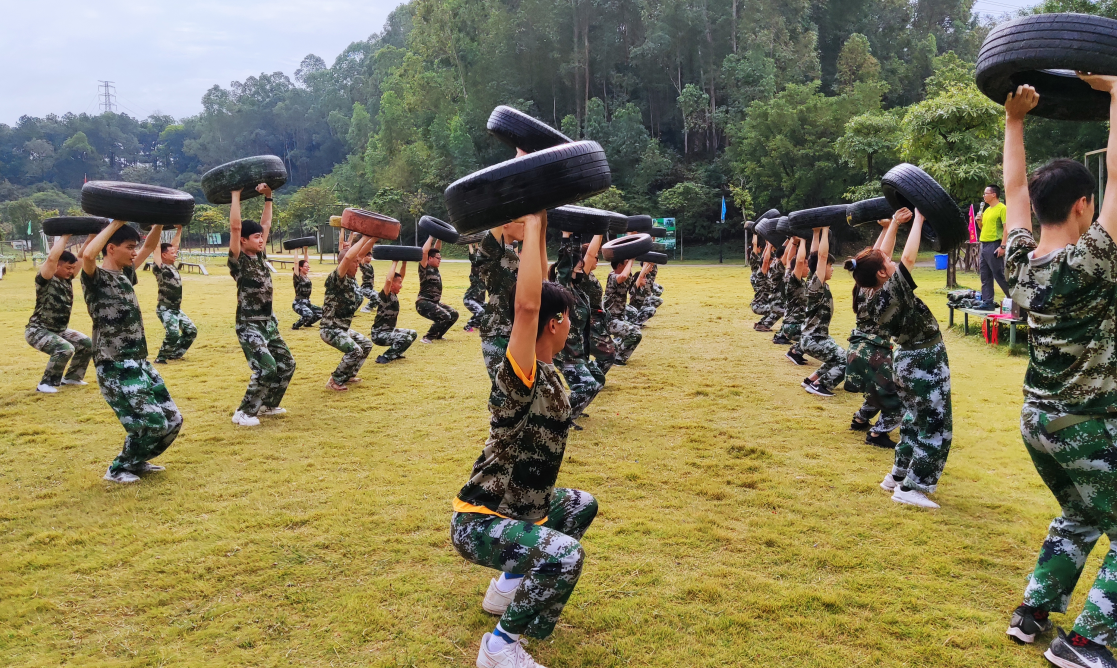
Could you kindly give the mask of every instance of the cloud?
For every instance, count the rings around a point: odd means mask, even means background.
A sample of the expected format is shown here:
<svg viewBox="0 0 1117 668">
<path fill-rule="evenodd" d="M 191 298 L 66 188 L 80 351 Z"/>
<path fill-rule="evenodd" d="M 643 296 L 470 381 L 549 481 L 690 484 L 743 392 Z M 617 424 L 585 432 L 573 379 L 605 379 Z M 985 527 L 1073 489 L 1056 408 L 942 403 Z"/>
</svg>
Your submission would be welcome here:
<svg viewBox="0 0 1117 668">
<path fill-rule="evenodd" d="M 202 94 L 214 85 L 228 86 L 230 82 L 265 72 L 283 71 L 291 76 L 304 56 L 313 52 L 329 63 L 351 43 L 381 30 L 388 15 L 400 0 L 337 0 L 297 1 L 204 0 L 187 2 L 104 0 L 97 4 L 64 0 L 57 2 L 8 2 L 0 26 L 0 62 L 9 63 L 4 76 L 8 93 L 0 97 L 0 123 L 14 124 L 23 115 L 98 112 L 98 80 L 114 81 L 120 110 L 143 118 L 156 110 L 181 118 L 200 112 Z"/>
</svg>

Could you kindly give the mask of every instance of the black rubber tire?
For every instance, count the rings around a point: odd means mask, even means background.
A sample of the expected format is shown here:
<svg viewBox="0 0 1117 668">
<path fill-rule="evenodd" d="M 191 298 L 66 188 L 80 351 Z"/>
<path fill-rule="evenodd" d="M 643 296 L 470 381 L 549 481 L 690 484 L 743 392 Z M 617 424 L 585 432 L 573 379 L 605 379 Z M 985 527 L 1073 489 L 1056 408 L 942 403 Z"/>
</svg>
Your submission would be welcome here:
<svg viewBox="0 0 1117 668">
<path fill-rule="evenodd" d="M 628 229 L 628 216 L 621 216 L 617 219 L 612 221 L 609 229 L 609 233 L 615 235 L 622 235 L 626 233 Z"/>
<path fill-rule="evenodd" d="M 266 183 L 274 191 L 286 183 L 288 176 L 283 160 L 275 155 L 260 155 L 236 160 L 217 166 L 203 174 L 201 181 L 202 190 L 207 200 L 213 204 L 227 204 L 231 202 L 232 191 L 241 189 L 241 202 L 261 195 L 255 188 L 262 183 Z"/>
<path fill-rule="evenodd" d="M 449 224 L 436 218 L 424 215 L 419 219 L 418 228 L 420 234 L 425 234 L 446 243 L 457 243 L 460 234 Z"/>
<path fill-rule="evenodd" d="M 644 215 L 636 215 L 632 216 L 628 216 L 627 232 L 649 233 L 654 226 L 654 221 L 650 216 Z"/>
<path fill-rule="evenodd" d="M 412 261 L 417 262 L 422 260 L 423 256 L 423 247 L 415 246 L 389 245 L 379 245 L 373 246 L 373 259 L 379 260 L 396 261 Z"/>
<path fill-rule="evenodd" d="M 756 219 L 757 224 L 762 220 L 769 218 L 778 218 L 782 215 L 778 209 L 770 209 Z"/>
<path fill-rule="evenodd" d="M 493 228 L 525 215 L 577 202 L 606 190 L 611 184 L 611 175 L 605 154 L 598 142 L 580 141 L 546 149 L 497 164 L 464 177 L 447 187 L 444 194 L 450 222 L 462 234 Z"/>
<path fill-rule="evenodd" d="M 1061 120 L 1102 121 L 1109 119 L 1110 98 L 1108 94 L 1093 89 L 1075 75 L 1075 70 L 1117 76 L 1117 20 L 1085 14 L 1060 13 L 1031 15 L 999 24 L 990 31 L 978 54 L 975 77 L 978 88 L 999 106 L 1004 104 L 1008 94 L 1024 83 L 1034 86 L 1041 98 L 1031 115 Z"/>
<path fill-rule="evenodd" d="M 766 218 L 757 222 L 754 231 L 763 241 L 774 244 L 773 246 L 780 247 L 786 242 L 788 234 L 777 231 L 780 220 L 785 220 L 784 225 L 787 226 L 786 217 L 780 218 Z"/>
<path fill-rule="evenodd" d="M 666 228 L 653 226 L 647 233 L 654 238 L 664 238 L 667 236 L 667 232 Z"/>
<path fill-rule="evenodd" d="M 643 233 L 620 237 L 606 243 L 602 247 L 602 255 L 606 261 L 621 261 L 640 256 L 650 251 L 653 242 L 651 237 Z"/>
<path fill-rule="evenodd" d="M 283 241 L 283 248 L 286 250 L 291 250 L 303 248 L 316 247 L 317 245 L 317 236 L 308 236 L 304 237 L 291 239 Z"/>
<path fill-rule="evenodd" d="M 194 198 L 187 192 L 158 186 L 125 182 L 103 181 L 91 181 L 84 184 L 81 195 L 81 209 L 91 215 L 132 222 L 144 225 L 162 225 L 166 227 L 189 224 L 193 218 Z"/>
<path fill-rule="evenodd" d="M 855 227 L 876 222 L 883 219 L 890 219 L 893 215 L 895 210 L 885 197 L 877 197 L 852 203 L 847 207 L 846 220 L 847 225 Z"/>
<path fill-rule="evenodd" d="M 820 207 L 792 212 L 787 218 L 786 231 L 791 235 L 798 236 L 811 235 L 814 228 L 827 227 L 834 229 L 843 228 L 846 224 L 847 204 Z"/>
<path fill-rule="evenodd" d="M 668 263 L 668 256 L 662 252 L 650 251 L 634 258 L 638 261 L 660 265 Z"/>
<path fill-rule="evenodd" d="M 962 212 L 947 192 L 929 175 L 918 167 L 907 163 L 901 163 L 890 170 L 881 179 L 882 189 L 889 204 L 898 210 L 905 207 L 919 210 L 925 218 L 924 226 L 930 226 L 934 234 L 932 246 L 936 252 L 946 252 L 969 240 L 968 223 Z"/>
<path fill-rule="evenodd" d="M 106 218 L 93 216 L 60 216 L 46 219 L 42 223 L 43 235 L 53 236 L 71 235 L 75 236 L 86 235 L 96 235 L 112 221 Z"/>
<path fill-rule="evenodd" d="M 482 230 L 482 231 L 469 234 L 463 234 L 458 236 L 457 244 L 462 245 L 478 244 L 482 242 L 485 236 L 488 232 L 488 230 Z"/>
<path fill-rule="evenodd" d="M 500 104 L 491 113 L 486 126 L 489 133 L 508 146 L 521 149 L 529 153 L 572 142 L 570 138 L 543 122 L 513 108 Z"/>
<path fill-rule="evenodd" d="M 554 227 L 558 231 L 589 235 L 606 234 L 616 222 L 619 217 L 627 226 L 627 218 L 621 214 L 599 209 L 574 205 L 569 205 L 547 210 L 548 228 Z"/>
</svg>

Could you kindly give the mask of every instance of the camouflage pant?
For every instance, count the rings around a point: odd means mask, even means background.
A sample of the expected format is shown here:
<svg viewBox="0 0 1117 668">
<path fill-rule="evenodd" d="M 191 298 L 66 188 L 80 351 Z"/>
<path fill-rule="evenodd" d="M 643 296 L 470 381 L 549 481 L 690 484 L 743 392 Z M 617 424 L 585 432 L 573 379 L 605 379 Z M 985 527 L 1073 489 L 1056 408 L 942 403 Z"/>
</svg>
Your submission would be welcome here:
<svg viewBox="0 0 1117 668">
<path fill-rule="evenodd" d="M 277 321 L 273 317 L 270 321 L 242 323 L 236 325 L 237 336 L 252 373 L 246 392 L 238 410 L 249 416 L 256 416 L 262 407 L 279 407 L 295 370 L 295 362 L 287 345 L 279 334 Z"/>
<path fill-rule="evenodd" d="M 110 471 L 129 470 L 160 455 L 173 443 L 180 431 L 183 423 L 182 415 L 168 393 L 163 380 L 147 360 L 127 360 L 120 362 L 101 362 L 96 365 L 96 372 L 101 393 L 118 418 L 127 433 L 122 451 L 111 464 Z"/>
<path fill-rule="evenodd" d="M 609 332 L 603 311 L 591 312 L 587 339 L 589 355 L 593 357 L 597 367 L 603 377 L 613 365 L 616 353 L 616 348 L 614 340 Z"/>
<path fill-rule="evenodd" d="M 476 328 L 480 326 L 484 311 L 484 293 L 476 295 L 467 290 L 463 298 L 463 303 L 466 308 L 472 315 L 465 325 L 468 327 Z"/>
<path fill-rule="evenodd" d="M 415 330 L 395 328 L 391 330 L 372 330 L 371 335 L 371 340 L 374 345 L 389 347 L 381 355 L 389 361 L 401 358 L 404 352 L 411 346 L 418 336 Z"/>
<path fill-rule="evenodd" d="M 51 356 L 50 357 L 40 383 L 55 386 L 59 385 L 64 377 L 68 380 L 82 381 L 92 357 L 92 340 L 76 330 L 67 329 L 62 332 L 52 332 L 44 328 L 28 326 L 25 331 L 25 340 L 34 348 Z"/>
<path fill-rule="evenodd" d="M 846 362 L 846 351 L 831 337 L 803 337 L 798 345 L 803 353 L 812 357 L 822 362 L 822 366 L 816 371 L 819 385 L 828 390 L 833 390 L 842 380 L 845 374 Z"/>
<path fill-rule="evenodd" d="M 614 360 L 623 364 L 628 361 L 642 339 L 642 335 L 639 325 L 620 318 L 613 318 L 609 324 L 609 332 L 613 338 L 616 352 L 615 352 Z"/>
<path fill-rule="evenodd" d="M 750 305 L 753 312 L 757 315 L 764 316 L 768 315 L 771 305 L 767 295 L 756 293 Z"/>
<path fill-rule="evenodd" d="M 637 308 L 630 305 L 626 307 L 626 320 L 636 324 L 642 326 L 656 313 L 656 307 L 646 303 L 642 306 Z"/>
<path fill-rule="evenodd" d="M 508 337 L 491 337 L 489 338 L 483 338 L 481 348 L 483 360 L 491 382 L 495 382 L 495 375 L 497 370 L 505 357 L 508 344 Z"/>
<path fill-rule="evenodd" d="M 374 312 L 378 307 L 378 303 L 377 289 L 371 286 L 363 286 L 359 288 L 359 292 L 364 299 L 368 300 L 366 307 L 369 311 Z"/>
<path fill-rule="evenodd" d="M 658 297 L 662 296 L 664 290 L 663 286 L 657 283 L 652 283 L 652 289 L 653 293 Z"/>
<path fill-rule="evenodd" d="M 1109 549 L 1074 627 L 1074 631 L 1101 644 L 1117 645 L 1117 615 L 1113 603 L 1117 596 L 1117 475 L 1112 464 L 1117 455 L 1117 418 L 1096 418 L 1047 434 L 1045 426 L 1063 415 L 1049 413 L 1025 402 L 1021 417 L 1021 430 L 1024 443 L 1040 476 L 1062 508 L 1062 514 L 1052 521 L 1024 594 L 1024 604 L 1052 612 L 1064 613 L 1088 557 L 1103 533 L 1111 540 Z"/>
<path fill-rule="evenodd" d="M 416 310 L 420 316 L 433 322 L 424 338 L 439 339 L 457 322 L 459 315 L 457 311 L 451 307 L 440 302 L 424 299 L 416 299 Z"/>
<path fill-rule="evenodd" d="M 864 396 L 863 406 L 855 413 L 858 420 L 866 422 L 870 421 L 879 413 L 881 417 L 873 427 L 872 431 L 876 433 L 889 433 L 899 426 L 904 415 L 903 402 L 900 397 L 894 381 L 892 352 L 890 347 L 884 347 L 862 339 L 852 339 L 848 354 L 845 382 L 845 389 L 852 392 L 862 392 Z"/>
<path fill-rule="evenodd" d="M 802 329 L 802 323 L 789 323 L 785 320 L 778 333 L 783 335 L 788 339 L 794 342 L 799 342 Z"/>
<path fill-rule="evenodd" d="M 952 413 L 949 363 L 945 346 L 941 341 L 928 348 L 911 350 L 897 349 L 894 354 L 894 378 L 905 412 L 900 429 L 900 442 L 896 448 L 893 476 L 905 476 L 901 485 L 928 493 L 934 492 L 945 465 L 952 441 Z"/>
<path fill-rule="evenodd" d="M 293 328 L 297 329 L 303 327 L 308 327 L 318 322 L 322 316 L 322 311 L 321 307 L 314 305 L 307 299 L 295 299 L 292 305 L 293 310 L 301 317 L 294 323 Z"/>
<path fill-rule="evenodd" d="M 566 361 L 562 366 L 562 373 L 570 390 L 569 398 L 571 409 L 571 417 L 576 420 L 582 413 L 602 389 L 604 374 L 600 374 L 601 380 L 594 373 L 590 366 L 594 364 L 585 360 Z"/>
<path fill-rule="evenodd" d="M 500 620 L 500 627 L 508 632 L 541 639 L 549 636 L 580 577 L 585 555 L 579 542 L 597 514 L 598 504 L 589 493 L 572 489 L 554 488 L 546 522 L 541 525 L 479 513 L 454 513 L 451 520 L 451 540 L 458 553 L 470 562 L 512 574 L 524 575 L 512 601 Z"/>
<path fill-rule="evenodd" d="M 759 322 L 760 325 L 770 328 L 786 314 L 784 305 L 781 300 L 772 300 L 764 316 Z"/>
<path fill-rule="evenodd" d="M 661 306 L 665 302 L 662 298 L 658 296 L 653 294 L 646 297 L 645 302 L 646 304 L 657 308 Z"/>
<path fill-rule="evenodd" d="M 157 357 L 163 359 L 177 359 L 182 358 L 194 341 L 197 335 L 197 330 L 194 324 L 182 311 L 158 306 L 156 310 L 157 316 L 165 328 L 165 337 Z"/>
<path fill-rule="evenodd" d="M 339 384 L 344 384 L 357 375 L 365 362 L 372 349 L 372 341 L 352 329 L 344 330 L 337 328 L 325 327 L 320 329 L 320 338 L 329 345 L 345 354 L 332 375 L 333 380 Z"/>
</svg>

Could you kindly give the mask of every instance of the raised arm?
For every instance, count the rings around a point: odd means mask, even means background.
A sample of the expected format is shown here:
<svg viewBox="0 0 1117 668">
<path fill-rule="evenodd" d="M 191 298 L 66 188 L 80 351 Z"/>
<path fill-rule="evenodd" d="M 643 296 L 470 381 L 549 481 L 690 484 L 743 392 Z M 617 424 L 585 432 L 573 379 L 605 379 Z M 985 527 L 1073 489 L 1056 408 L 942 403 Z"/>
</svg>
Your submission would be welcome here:
<svg viewBox="0 0 1117 668">
<path fill-rule="evenodd" d="M 506 354 L 526 374 L 534 374 L 536 345 L 541 298 L 544 263 L 540 260 L 545 257 L 545 232 L 546 220 L 544 211 L 523 217 L 524 227 L 524 242 L 518 271 L 514 307 L 514 319 Z"/>
<path fill-rule="evenodd" d="M 176 249 L 180 249 L 182 241 L 183 233 L 183 225 L 175 225 L 176 231 L 172 244 Z"/>
<path fill-rule="evenodd" d="M 910 271 L 914 268 L 920 245 L 922 227 L 924 223 L 924 218 L 921 212 L 917 209 L 915 213 L 913 222 L 901 256 L 901 263 Z"/>
<path fill-rule="evenodd" d="M 41 266 L 39 273 L 42 278 L 49 280 L 53 278 L 57 270 L 58 263 L 61 255 L 65 250 L 71 236 L 67 234 L 56 238 L 47 257 Z"/>
<path fill-rule="evenodd" d="M 633 265 L 633 260 L 629 259 L 623 264 L 621 271 L 617 273 L 617 283 L 625 283 L 630 276 Z"/>
<path fill-rule="evenodd" d="M 647 275 L 655 265 L 650 262 L 644 262 L 636 281 L 636 286 L 643 288 L 646 284 L 646 277 Z"/>
<path fill-rule="evenodd" d="M 266 184 L 259 184 L 255 189 L 265 196 L 265 200 L 260 222 L 262 229 L 263 243 L 265 247 L 269 236 L 272 223 L 273 213 L 273 204 L 272 200 L 273 194 L 271 188 Z"/>
<path fill-rule="evenodd" d="M 889 219 L 882 219 L 877 222 L 882 228 L 880 233 L 876 239 L 873 246 L 873 250 L 880 250 L 892 220 L 891 218 Z"/>
<path fill-rule="evenodd" d="M 342 276 L 346 275 L 359 263 L 361 259 L 375 241 L 373 237 L 363 237 L 353 246 L 349 250 L 339 264 L 338 269 L 338 274 Z"/>
<path fill-rule="evenodd" d="M 143 244 L 138 251 L 135 259 L 133 263 L 133 267 L 138 268 L 142 267 L 145 261 L 154 251 L 159 246 L 163 229 L 163 225 L 154 225 L 147 235 Z"/>
<path fill-rule="evenodd" d="M 592 272 L 591 266 L 596 267 L 596 261 L 599 255 L 601 247 L 603 244 L 603 235 L 599 234 L 593 236 L 589 244 L 585 255 L 583 259 L 583 265 L 587 273 Z"/>
<path fill-rule="evenodd" d="M 1014 203 L 1012 207 L 1008 209 L 1005 224 L 1005 232 L 1017 228 L 1032 230 L 1031 214 L 1024 140 L 1024 119 L 1027 113 L 1036 106 L 1040 97 L 1032 86 L 1019 86 L 1015 92 L 1008 95 L 1005 105 L 1006 117 L 1003 163 L 1003 171 L 1005 182 L 1005 199 Z M 1114 142 L 1111 133 L 1110 143 Z"/>
<path fill-rule="evenodd" d="M 893 255 L 899 226 L 906 223 L 911 220 L 912 216 L 911 209 L 903 208 L 894 213 L 893 217 L 888 227 L 883 234 L 878 249 L 887 257 L 891 259 Z"/>
<path fill-rule="evenodd" d="M 428 236 L 422 248 L 422 255 L 418 265 L 424 268 L 427 266 L 427 261 L 430 250 L 434 245 L 435 240 L 433 236 Z"/>
<path fill-rule="evenodd" d="M 125 224 L 125 221 L 118 220 L 114 220 L 103 229 L 90 241 L 85 246 L 82 252 L 82 266 L 84 273 L 91 276 L 95 274 L 96 268 L 96 258 L 107 243 L 108 239 Z"/>
<path fill-rule="evenodd" d="M 389 272 L 387 274 L 382 292 L 385 294 L 389 293 L 394 277 L 398 270 L 399 266 L 399 261 L 394 261 Z"/>
<path fill-rule="evenodd" d="M 816 269 L 819 267 L 824 267 L 827 263 L 830 248 L 829 243 L 830 235 L 828 226 L 819 230 L 816 230 L 819 234 Z M 816 271 L 816 275 L 825 284 L 828 279 L 827 272 L 825 269 L 821 272 Z"/>
<path fill-rule="evenodd" d="M 761 272 L 766 275 L 770 268 L 771 257 L 774 247 L 770 242 L 766 242 L 765 249 L 762 258 Z"/>
<path fill-rule="evenodd" d="M 235 258 L 240 256 L 241 250 L 241 236 L 242 224 L 240 200 L 241 190 L 232 190 L 231 196 L 230 213 L 229 224 L 230 222 L 230 233 L 229 252 L 231 256 Z"/>
<path fill-rule="evenodd" d="M 797 250 L 796 261 L 796 265 L 793 273 L 797 278 L 802 279 L 806 278 L 809 273 L 809 268 L 807 262 L 807 249 L 808 245 L 805 239 L 801 239 Z"/>
</svg>

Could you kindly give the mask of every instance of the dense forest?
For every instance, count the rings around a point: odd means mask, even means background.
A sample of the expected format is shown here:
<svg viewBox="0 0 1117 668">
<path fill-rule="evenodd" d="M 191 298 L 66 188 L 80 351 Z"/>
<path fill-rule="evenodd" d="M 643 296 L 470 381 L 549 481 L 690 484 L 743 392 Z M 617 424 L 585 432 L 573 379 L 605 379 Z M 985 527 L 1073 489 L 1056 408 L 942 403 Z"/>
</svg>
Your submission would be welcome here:
<svg viewBox="0 0 1117 668">
<path fill-rule="evenodd" d="M 972 83 L 975 56 L 991 23 L 972 14 L 972 0 L 501 0 L 412 0 L 394 10 L 381 31 L 346 48 L 332 65 L 311 54 L 291 76 L 277 71 L 207 91 L 199 114 L 182 120 L 156 115 L 141 121 L 119 113 L 24 117 L 13 127 L 0 124 L 0 237 L 23 238 L 43 217 L 74 210 L 84 179 L 117 179 L 178 187 L 200 196 L 200 175 L 215 164 L 246 155 L 273 153 L 285 159 L 291 180 L 277 195 L 279 230 L 298 230 L 317 224 L 346 204 L 395 215 L 409 228 L 422 213 L 443 214 L 442 191 L 451 181 L 482 166 L 512 157 L 509 149 L 487 135 L 484 124 L 494 105 L 509 104 L 551 123 L 571 137 L 594 139 L 606 147 L 615 186 L 592 204 L 625 212 L 676 216 L 681 234 L 692 242 L 717 239 L 721 197 L 727 197 L 730 223 L 773 206 L 785 211 L 876 195 L 878 177 L 899 160 L 917 163 L 941 181 L 961 203 L 977 201 L 985 183 L 998 180 L 1004 111 L 979 93 Z M 1104 145 L 1105 125 L 1030 120 L 1027 131 L 1032 160 L 1081 154 Z M 1081 11 L 1117 17 L 1117 1 L 1049 0 L 1034 11 Z M 224 207 L 197 206 L 199 230 L 227 230 Z M 739 224 L 725 230 L 739 236 Z"/>
</svg>

